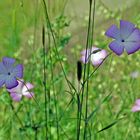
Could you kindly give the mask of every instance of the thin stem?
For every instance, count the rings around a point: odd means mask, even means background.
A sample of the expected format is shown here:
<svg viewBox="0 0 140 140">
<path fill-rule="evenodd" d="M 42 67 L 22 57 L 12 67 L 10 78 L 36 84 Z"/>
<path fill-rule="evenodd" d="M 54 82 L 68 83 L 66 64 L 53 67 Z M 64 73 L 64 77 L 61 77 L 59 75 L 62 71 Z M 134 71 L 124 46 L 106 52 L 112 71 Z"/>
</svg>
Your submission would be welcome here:
<svg viewBox="0 0 140 140">
<path fill-rule="evenodd" d="M 48 117 L 47 110 L 47 95 L 46 80 L 46 54 L 45 39 L 45 29 L 43 25 L 42 41 L 43 47 L 43 80 L 44 90 L 45 104 L 45 113 L 46 127 L 45 126 L 46 130 L 46 140 L 48 140 L 48 130 L 47 123 L 48 119 L 47 115 Z"/>
<path fill-rule="evenodd" d="M 51 108 L 50 103 L 51 97 L 50 92 L 50 88 L 48 91 L 48 112 L 49 116 L 48 117 L 48 121 L 50 121 L 50 112 Z M 48 37 L 48 50 L 50 50 L 51 40 L 50 36 L 50 32 L 47 33 Z M 50 140 L 51 140 L 51 123 L 49 123 L 49 132 L 50 138 L 49 136 Z M 52 81 L 53 81 L 53 80 L 52 79 Z"/>
<path fill-rule="evenodd" d="M 69 88 L 71 91 L 72 93 L 72 88 L 74 87 L 71 86 L 72 84 L 68 79 L 66 75 L 65 71 L 62 64 L 61 59 L 59 55 L 59 54 L 56 43 L 55 38 L 55 36 L 51 25 L 49 17 L 48 12 L 47 6 L 45 0 L 42 0 L 43 2 L 45 12 L 45 16 L 48 28 L 49 29 L 52 36 L 52 38 L 54 42 L 55 52 L 57 57 L 58 57 L 60 65 L 64 75 L 66 81 L 69 87 Z"/>
<path fill-rule="evenodd" d="M 13 105 L 12 104 L 11 102 L 10 105 L 12 109 L 12 110 L 14 113 L 14 114 L 19 122 L 22 128 L 24 127 L 20 118 L 15 111 L 15 109 Z M 29 139 L 31 138 L 26 134 L 26 135 L 28 138 Z"/>
<path fill-rule="evenodd" d="M 87 35 L 86 48 L 85 60 L 85 62 L 88 54 L 88 52 L 87 54 L 88 50 L 89 40 L 88 41 L 90 34 L 90 27 L 91 23 L 90 25 L 91 21 L 91 14 L 92 8 L 91 10 L 92 6 L 90 3 L 89 14 L 88 28 Z M 82 112 L 83 102 L 83 98 L 84 92 L 85 84 L 82 84 L 81 95 L 80 111 L 79 120 L 79 126 L 77 127 L 79 127 L 78 131 L 79 130 L 78 134 L 79 136 L 77 137 L 80 138 L 80 132 L 81 120 Z M 85 81 L 86 75 L 86 65 L 84 65 L 84 70 L 83 81 Z M 78 140 L 80 139 L 76 139 Z M 80 92 L 79 93 L 80 95 Z"/>
<path fill-rule="evenodd" d="M 86 105 L 85 115 L 85 119 L 84 134 L 84 140 L 86 139 L 87 131 L 88 122 L 87 122 L 88 108 L 88 93 L 89 89 L 88 91 L 89 87 L 89 80 L 87 80 L 86 91 L 86 101 L 85 99 Z M 91 34 L 88 39 L 89 39 L 89 47 L 91 47 L 93 42 L 93 37 L 94 29 L 95 15 L 95 0 L 94 0 L 93 9 L 93 15 L 92 24 L 90 28 L 91 30 Z M 90 67 L 90 62 L 88 65 L 87 72 L 87 77 L 89 75 Z M 92 0 L 90 0 L 90 6 L 92 10 Z M 90 52 L 91 54 L 91 50 L 90 48 Z M 91 36 L 91 40 L 90 38 Z"/>
<path fill-rule="evenodd" d="M 111 51 L 103 60 L 102 63 L 99 64 L 89 76 L 88 74 L 88 76 L 85 80 L 84 82 L 83 80 L 83 84 L 85 84 L 93 75 L 100 67 L 104 62 L 112 53 Z"/>
<path fill-rule="evenodd" d="M 82 87 L 83 87 L 83 86 L 88 80 L 89 79 L 93 76 L 93 75 L 100 67 L 105 61 L 110 55 L 111 57 L 112 52 L 111 52 L 101 61 L 103 62 L 99 64 L 91 73 L 85 80 L 85 82 L 84 80 L 82 84 L 81 82 Z M 79 92 L 80 94 L 82 92 L 82 88 L 81 88 Z"/>
<path fill-rule="evenodd" d="M 17 80 L 20 81 L 22 84 L 23 82 L 23 84 L 27 89 L 31 96 L 34 100 L 36 104 L 37 104 L 39 109 L 41 110 L 40 106 L 36 99 L 32 94 L 27 86 L 24 82 L 25 81 L 23 81 L 19 79 Z"/>
<path fill-rule="evenodd" d="M 79 92 L 80 88 L 80 80 L 78 83 L 78 93 L 76 93 L 77 95 L 77 140 L 79 140 L 80 134 L 80 126 L 79 128 L 80 124 L 80 110 L 81 106 L 79 105 L 81 105 Z"/>
<path fill-rule="evenodd" d="M 34 130 L 35 134 L 35 140 L 37 140 L 38 130 L 39 129 L 36 129 Z"/>
<path fill-rule="evenodd" d="M 14 105 L 13 107 L 12 102 L 10 105 L 15 115 L 19 122 L 22 127 L 23 127 L 22 121 L 20 119 L 14 109 Z"/>
<path fill-rule="evenodd" d="M 57 140 L 59 140 L 59 131 L 58 118 L 58 113 L 56 99 L 57 101 L 57 96 L 55 92 L 55 89 L 53 81 L 52 84 L 53 94 L 54 92 L 53 96 L 54 94 L 54 104 L 56 113 L 56 117 L 55 120 L 56 118 L 57 132 Z M 52 57 L 50 53 L 50 57 L 51 65 L 50 63 L 51 67 L 51 80 L 54 81 L 53 70 Z"/>
</svg>

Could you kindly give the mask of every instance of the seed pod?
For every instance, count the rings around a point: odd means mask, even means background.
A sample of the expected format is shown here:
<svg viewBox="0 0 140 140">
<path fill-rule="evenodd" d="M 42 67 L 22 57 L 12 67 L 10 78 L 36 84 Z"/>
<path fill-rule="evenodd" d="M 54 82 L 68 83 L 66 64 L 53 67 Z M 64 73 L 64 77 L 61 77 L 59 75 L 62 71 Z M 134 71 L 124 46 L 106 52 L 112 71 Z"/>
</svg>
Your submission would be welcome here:
<svg viewBox="0 0 140 140">
<path fill-rule="evenodd" d="M 89 0 L 89 3 L 92 4 L 92 0 Z"/>
<path fill-rule="evenodd" d="M 82 63 L 79 61 L 77 61 L 77 77 L 78 81 L 80 81 L 82 77 Z"/>
<path fill-rule="evenodd" d="M 45 27 L 43 25 L 42 32 L 42 43 L 44 47 L 45 45 Z"/>
</svg>

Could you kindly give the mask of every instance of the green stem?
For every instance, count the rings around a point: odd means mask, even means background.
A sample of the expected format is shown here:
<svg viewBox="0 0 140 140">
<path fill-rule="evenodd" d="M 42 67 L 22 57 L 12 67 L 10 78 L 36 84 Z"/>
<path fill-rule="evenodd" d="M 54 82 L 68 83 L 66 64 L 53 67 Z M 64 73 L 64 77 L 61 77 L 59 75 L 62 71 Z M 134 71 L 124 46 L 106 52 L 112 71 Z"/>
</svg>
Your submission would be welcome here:
<svg viewBox="0 0 140 140">
<path fill-rule="evenodd" d="M 80 138 L 80 132 L 81 120 L 82 114 L 83 100 L 84 92 L 85 84 L 82 84 L 82 88 L 80 92 L 79 91 L 79 95 L 81 91 L 81 98 L 80 109 L 79 120 L 79 124 L 78 128 L 79 126 L 78 131 L 79 129 L 78 135 L 79 135 L 77 140 L 81 139 Z M 91 10 L 92 6 L 90 2 L 89 14 L 89 19 L 88 24 L 87 37 L 86 46 L 85 50 L 86 48 L 85 60 L 85 62 L 87 57 L 88 53 L 87 55 L 89 43 L 90 30 L 91 22 L 91 14 L 92 8 Z M 84 65 L 84 70 L 83 81 L 85 81 L 86 77 L 86 65 Z"/>
<path fill-rule="evenodd" d="M 84 140 L 86 139 L 87 132 L 88 120 L 87 122 L 88 110 L 88 98 L 89 84 L 89 80 L 87 80 L 86 89 L 86 98 L 85 103 L 86 101 L 85 105 L 86 103 L 85 117 L 84 132 Z M 92 24 L 90 28 L 91 30 L 91 34 L 89 33 L 90 34 L 88 39 L 89 43 L 89 48 L 93 47 L 92 46 L 93 40 L 94 27 L 95 17 L 95 0 L 94 0 L 93 7 L 93 15 Z M 90 68 L 90 63 L 88 63 L 87 74 L 87 76 L 89 76 Z M 92 0 L 90 0 L 90 4 L 91 10 L 92 12 Z M 90 48 L 90 52 L 91 54 L 91 50 Z"/>
<path fill-rule="evenodd" d="M 46 80 L 46 54 L 45 39 L 45 29 L 43 25 L 42 41 L 43 47 L 43 81 L 44 91 L 45 105 L 45 114 L 46 126 L 45 124 L 46 132 L 46 140 L 48 140 L 48 128 L 47 124 L 48 120 L 47 107 L 47 95 Z"/>
<path fill-rule="evenodd" d="M 64 75 L 66 81 L 68 85 L 70 90 L 72 91 L 70 92 L 74 92 L 72 90 L 73 87 L 71 86 L 72 84 L 67 77 L 64 69 L 62 64 L 61 59 L 59 55 L 59 53 L 57 47 L 54 33 L 51 25 L 49 17 L 48 12 L 47 6 L 45 0 L 41 0 L 43 1 L 44 10 L 45 12 L 45 16 L 47 24 L 48 29 L 49 29 L 52 36 L 52 37 L 54 44 L 56 56 L 58 57 L 60 65 Z"/>
</svg>

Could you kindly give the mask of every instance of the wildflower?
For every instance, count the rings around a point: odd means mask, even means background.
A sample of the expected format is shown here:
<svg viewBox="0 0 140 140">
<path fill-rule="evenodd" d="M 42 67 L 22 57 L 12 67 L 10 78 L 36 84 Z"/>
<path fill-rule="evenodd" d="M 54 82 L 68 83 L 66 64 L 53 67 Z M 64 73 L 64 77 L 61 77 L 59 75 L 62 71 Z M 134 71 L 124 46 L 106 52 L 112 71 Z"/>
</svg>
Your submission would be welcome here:
<svg viewBox="0 0 140 140">
<path fill-rule="evenodd" d="M 133 78 L 138 78 L 139 76 L 139 71 L 132 71 L 134 72 L 130 73 L 130 76 Z"/>
<path fill-rule="evenodd" d="M 135 104 L 132 108 L 132 112 L 135 112 L 140 111 L 140 99 L 137 99 L 135 102 Z"/>
<path fill-rule="evenodd" d="M 22 97 L 22 96 L 26 96 L 28 98 L 32 98 L 34 95 L 34 93 L 29 91 L 29 90 L 33 89 L 34 86 L 30 83 L 29 82 L 24 84 L 24 81 L 22 80 L 19 81 L 18 79 L 18 86 L 15 87 L 11 89 L 7 89 L 7 90 L 10 94 L 10 95 L 14 101 L 20 101 Z"/>
<path fill-rule="evenodd" d="M 2 62 L 0 62 L 0 87 L 2 87 L 5 83 L 6 88 L 10 89 L 17 86 L 18 84 L 16 77 L 17 78 L 22 78 L 23 76 L 23 65 L 21 64 L 15 65 L 14 62 L 15 64 L 15 59 L 6 57 L 3 57 Z"/>
<path fill-rule="evenodd" d="M 106 50 L 102 50 L 96 47 L 92 47 L 90 51 L 90 49 L 87 49 L 87 56 L 86 54 L 86 50 L 84 50 L 80 53 L 82 54 L 81 61 L 85 64 L 89 62 L 89 58 L 90 60 L 94 66 L 97 66 L 101 64 L 107 55 L 107 51 Z"/>
<path fill-rule="evenodd" d="M 138 49 L 139 51 L 140 45 L 140 30 L 137 28 L 136 28 L 134 24 L 130 22 L 122 20 L 120 20 L 120 30 L 116 25 L 112 25 L 106 32 L 105 35 L 114 39 L 109 45 L 110 49 L 115 53 L 118 55 L 120 55 L 124 52 L 124 48 L 128 54 L 131 54 L 137 51 Z"/>
</svg>

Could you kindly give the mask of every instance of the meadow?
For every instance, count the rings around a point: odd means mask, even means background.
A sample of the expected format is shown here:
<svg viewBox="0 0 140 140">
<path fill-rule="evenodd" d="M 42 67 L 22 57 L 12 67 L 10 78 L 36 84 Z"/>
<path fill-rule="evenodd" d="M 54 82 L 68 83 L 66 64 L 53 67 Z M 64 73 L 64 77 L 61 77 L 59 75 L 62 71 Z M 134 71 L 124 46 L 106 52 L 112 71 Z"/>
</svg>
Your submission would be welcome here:
<svg viewBox="0 0 140 140">
<path fill-rule="evenodd" d="M 138 99 L 140 98 L 140 31 L 140 12 L 139 8 L 140 0 L 47 0 L 8 0 L 2 1 L 0 1 L 0 93 L 0 140 L 92 140 L 140 140 L 140 104 Z M 125 36 L 130 29 L 126 26 L 132 26 L 136 26 L 132 28 L 139 34 L 129 36 L 127 42 L 124 38 L 118 37 L 116 32 L 120 29 L 120 34 Z M 115 47 L 110 45 L 112 38 L 117 40 L 121 38 L 121 43 L 124 44 L 124 51 L 122 52 L 120 43 Z M 6 74 L 11 78 L 16 72 L 16 81 L 7 78 L 2 76 Z M 126 44 L 130 41 L 138 44 L 138 48 L 134 45 Z M 121 22 L 126 25 L 121 28 Z M 11 86 L 14 81 L 16 86 Z M 3 70 L 3 65 L 7 68 Z M 18 71 L 15 66 L 19 66 Z"/>
</svg>

